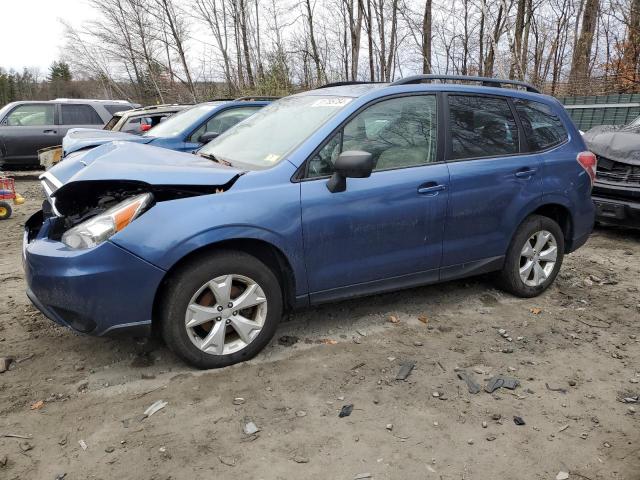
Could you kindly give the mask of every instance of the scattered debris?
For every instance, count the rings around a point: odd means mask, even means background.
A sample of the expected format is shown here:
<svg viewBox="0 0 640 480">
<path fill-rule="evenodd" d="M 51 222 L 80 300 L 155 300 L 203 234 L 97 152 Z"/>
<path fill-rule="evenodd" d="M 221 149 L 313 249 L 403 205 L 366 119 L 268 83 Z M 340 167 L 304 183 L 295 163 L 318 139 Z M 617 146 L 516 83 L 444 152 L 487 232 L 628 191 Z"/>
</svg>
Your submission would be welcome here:
<svg viewBox="0 0 640 480">
<path fill-rule="evenodd" d="M 353 410 L 353 404 L 348 404 L 343 406 L 339 414 L 339 418 L 347 417 L 350 416 Z"/>
<path fill-rule="evenodd" d="M 44 406 L 44 402 L 43 400 L 39 400 L 31 405 L 30 408 L 32 410 L 38 410 L 43 408 Z"/>
<path fill-rule="evenodd" d="M 496 440 L 496 436 L 494 435 L 490 435 L 486 437 L 486 440 L 490 442 Z"/>
<path fill-rule="evenodd" d="M 416 362 L 412 361 L 402 362 L 400 368 L 395 378 L 397 380 L 406 380 L 411 373 L 414 368 L 416 364 Z"/>
<path fill-rule="evenodd" d="M 4 372 L 9 370 L 10 366 L 14 361 L 14 357 L 0 357 L 0 373 L 4 373 Z"/>
<path fill-rule="evenodd" d="M 423 342 L 419 341 L 414 341 L 413 345 L 417 347 L 419 347 L 423 346 Z"/>
<path fill-rule="evenodd" d="M 357 474 L 354 478 L 354 480 L 361 480 L 368 479 L 372 478 L 372 475 L 369 473 L 359 473 L 361 474 Z"/>
<path fill-rule="evenodd" d="M 80 439 L 78 442 L 82 449 L 82 450 L 86 451 L 87 450 L 88 446 L 85 441 L 86 440 Z"/>
<path fill-rule="evenodd" d="M 470 445 L 473 445 L 474 444 L 474 440 L 472 439 L 470 439 L 466 442 Z"/>
<path fill-rule="evenodd" d="M 425 315 L 420 315 L 422 316 L 418 316 L 418 320 L 424 324 L 427 324 L 429 320 L 427 316 Z"/>
<path fill-rule="evenodd" d="M 351 366 L 351 370 L 356 370 L 366 365 L 366 363 L 364 362 L 362 362 L 352 367 Z"/>
<path fill-rule="evenodd" d="M 386 430 L 391 431 L 393 430 L 393 424 L 390 423 L 386 425 Z"/>
<path fill-rule="evenodd" d="M 558 430 L 558 432 L 562 432 L 569 428 L 569 424 L 567 424 L 563 426 Z"/>
<path fill-rule="evenodd" d="M 556 476 L 556 480 L 565 480 L 569 479 L 569 473 L 567 472 L 560 471 Z"/>
<path fill-rule="evenodd" d="M 289 347 L 293 346 L 295 344 L 300 340 L 297 336 L 284 335 L 278 338 L 278 344 L 282 346 Z"/>
<path fill-rule="evenodd" d="M 260 428 L 252 421 L 249 421 L 244 425 L 243 430 L 244 434 L 249 435 L 253 435 L 259 432 Z"/>
<path fill-rule="evenodd" d="M 449 325 L 438 325 L 437 330 L 443 333 L 447 333 L 452 331 L 453 329 L 453 327 Z"/>
<path fill-rule="evenodd" d="M 545 381 L 545 385 L 547 389 L 551 391 L 558 392 L 565 394 L 567 393 L 567 390 L 565 388 L 561 387 L 552 387 L 547 383 Z"/>
<path fill-rule="evenodd" d="M 542 309 L 537 307 L 534 307 L 530 309 L 530 312 L 535 315 L 539 315 L 542 311 Z"/>
<path fill-rule="evenodd" d="M 233 401 L 233 405 L 241 405 L 245 403 L 245 399 L 242 397 L 235 397 Z"/>
<path fill-rule="evenodd" d="M 300 411 L 296 411 L 296 413 L 295 413 L 297 417 L 305 417 L 307 414 L 307 412 L 302 410 L 298 410 Z"/>
<path fill-rule="evenodd" d="M 145 418 L 147 418 L 151 416 L 167 406 L 168 402 L 162 400 L 158 400 L 151 405 L 145 410 L 143 414 Z"/>
<path fill-rule="evenodd" d="M 304 456 L 296 455 L 291 459 L 296 463 L 302 464 L 309 463 L 309 458 Z"/>
<path fill-rule="evenodd" d="M 0 467 L 6 467 L 8 463 L 8 457 L 5 453 L 5 455 L 0 456 Z"/>
<path fill-rule="evenodd" d="M 513 419 L 515 424 L 519 426 L 527 425 L 526 424 L 526 423 L 522 417 L 518 416 L 514 416 Z"/>
<path fill-rule="evenodd" d="M 387 319 L 388 322 L 394 324 L 396 324 L 400 322 L 399 318 L 397 316 L 393 315 L 389 315 Z"/>
<path fill-rule="evenodd" d="M 28 436 L 17 434 L 6 433 L 2 433 L 1 435 L 0 433 L 0 437 L 9 438 L 27 439 L 31 439 L 32 437 L 33 436 Z"/>
<path fill-rule="evenodd" d="M 26 452 L 31 450 L 35 447 L 29 442 L 25 441 L 20 443 L 19 446 L 22 452 Z"/>
<path fill-rule="evenodd" d="M 234 467 L 236 464 L 236 458 L 232 456 L 218 456 L 218 460 L 223 464 L 227 466 Z"/>
<path fill-rule="evenodd" d="M 463 370 L 457 372 L 458 378 L 464 381 L 467 385 L 469 393 L 475 394 L 480 393 L 481 387 L 474 379 L 471 374 Z"/>
<path fill-rule="evenodd" d="M 500 388 L 505 388 L 510 390 L 514 390 L 520 384 L 519 380 L 515 379 L 515 378 L 502 375 L 496 375 L 488 380 L 484 390 L 488 393 L 492 393 L 496 390 Z"/>
</svg>

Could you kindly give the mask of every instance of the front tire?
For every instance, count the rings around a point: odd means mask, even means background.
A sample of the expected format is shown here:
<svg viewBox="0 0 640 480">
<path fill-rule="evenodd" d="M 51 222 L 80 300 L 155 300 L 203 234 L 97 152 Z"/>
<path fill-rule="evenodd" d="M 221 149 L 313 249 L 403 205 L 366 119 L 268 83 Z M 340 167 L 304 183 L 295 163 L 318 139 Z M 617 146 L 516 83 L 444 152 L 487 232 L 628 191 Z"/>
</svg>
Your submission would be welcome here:
<svg viewBox="0 0 640 480">
<path fill-rule="evenodd" d="M 273 336 L 283 313 L 282 291 L 277 277 L 268 267 L 256 258 L 243 252 L 233 251 L 222 251 L 205 257 L 198 257 L 181 266 L 168 281 L 161 300 L 161 333 L 166 343 L 172 351 L 192 365 L 204 369 L 224 367 L 250 359 L 266 346 Z"/>
<path fill-rule="evenodd" d="M 508 249 L 504 265 L 500 275 L 500 282 L 503 289 L 519 297 L 528 298 L 538 296 L 548 288 L 555 279 L 562 264 L 564 253 L 564 235 L 558 224 L 553 220 L 547 217 L 536 215 L 531 215 L 518 228 Z"/>
</svg>

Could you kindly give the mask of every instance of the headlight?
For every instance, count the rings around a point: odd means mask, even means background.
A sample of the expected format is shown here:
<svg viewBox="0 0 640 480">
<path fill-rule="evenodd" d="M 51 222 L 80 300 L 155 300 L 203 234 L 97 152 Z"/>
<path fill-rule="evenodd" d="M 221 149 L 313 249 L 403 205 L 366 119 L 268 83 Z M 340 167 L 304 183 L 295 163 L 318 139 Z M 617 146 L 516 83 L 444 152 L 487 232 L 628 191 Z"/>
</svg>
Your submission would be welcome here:
<svg viewBox="0 0 640 480">
<path fill-rule="evenodd" d="M 75 249 L 85 249 L 93 247 L 105 241 L 115 234 L 123 229 L 143 212 L 152 200 L 152 195 L 149 193 L 144 193 L 128 199 L 122 202 L 102 213 L 86 221 L 79 224 L 65 232 L 62 237 L 62 242 L 69 247 Z"/>
</svg>

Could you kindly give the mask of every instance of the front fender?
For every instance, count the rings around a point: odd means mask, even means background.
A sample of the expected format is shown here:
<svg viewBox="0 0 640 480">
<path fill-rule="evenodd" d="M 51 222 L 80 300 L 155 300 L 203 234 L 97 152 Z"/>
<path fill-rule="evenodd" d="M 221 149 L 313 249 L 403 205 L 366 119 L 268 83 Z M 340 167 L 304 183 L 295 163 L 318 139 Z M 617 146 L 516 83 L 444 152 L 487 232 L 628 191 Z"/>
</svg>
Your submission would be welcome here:
<svg viewBox="0 0 640 480">
<path fill-rule="evenodd" d="M 205 195 L 158 203 L 111 239 L 116 244 L 164 270 L 168 270 L 184 257 L 203 247 L 228 240 L 241 239 L 259 240 L 270 244 L 282 252 L 290 264 L 296 279 L 296 294 L 304 295 L 307 287 L 306 271 L 304 265 L 299 195 L 299 185 L 290 182 L 258 188 L 246 189 L 241 188 L 242 176 L 231 189 L 221 194 Z"/>
</svg>

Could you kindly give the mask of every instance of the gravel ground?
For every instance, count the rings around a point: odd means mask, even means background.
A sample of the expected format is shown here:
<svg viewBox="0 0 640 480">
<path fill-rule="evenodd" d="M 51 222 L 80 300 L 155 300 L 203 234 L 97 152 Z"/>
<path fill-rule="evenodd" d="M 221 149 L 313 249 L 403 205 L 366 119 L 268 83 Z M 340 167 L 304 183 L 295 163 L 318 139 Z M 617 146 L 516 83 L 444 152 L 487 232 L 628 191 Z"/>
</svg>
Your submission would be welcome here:
<svg viewBox="0 0 640 480">
<path fill-rule="evenodd" d="M 521 300 L 496 290 L 487 276 L 324 306 L 296 313 L 280 327 L 271 345 L 251 362 L 215 371 L 194 371 L 175 357 L 158 341 L 81 337 L 46 320 L 27 301 L 20 257 L 23 222 L 40 204 L 39 185 L 25 178 L 17 186 L 28 202 L 15 210 L 14 218 L 0 223 L 0 355 L 16 358 L 8 371 L 0 374 L 0 479 L 201 479 L 222 478 L 281 479 L 504 479 L 640 479 L 640 405 L 623 401 L 640 393 L 640 233 L 598 228 L 585 247 L 567 258 L 556 284 L 538 299 Z M 495 374 L 511 375 L 521 383 L 516 389 L 471 394 L 455 369 L 464 369 L 482 386 Z M 417 363 L 406 381 L 395 379 L 402 362 Z M 159 399 L 168 404 L 147 419 L 141 414 Z M 343 405 L 353 404 L 351 416 L 338 417 Z M 252 421 L 259 432 L 246 435 L 242 429 Z M 526 425 L 515 425 L 514 416 L 522 417 Z"/>
</svg>

